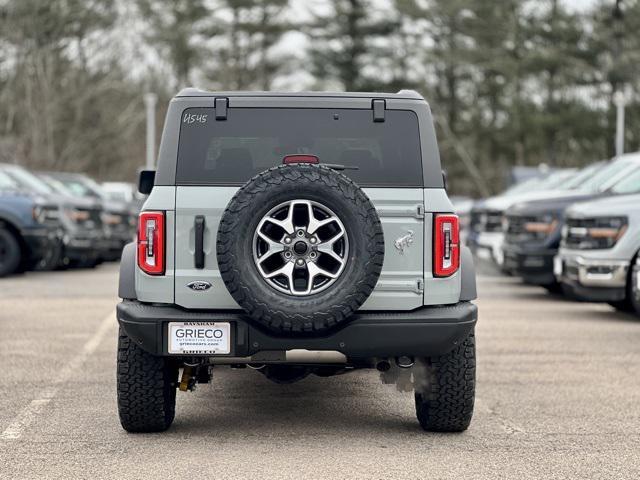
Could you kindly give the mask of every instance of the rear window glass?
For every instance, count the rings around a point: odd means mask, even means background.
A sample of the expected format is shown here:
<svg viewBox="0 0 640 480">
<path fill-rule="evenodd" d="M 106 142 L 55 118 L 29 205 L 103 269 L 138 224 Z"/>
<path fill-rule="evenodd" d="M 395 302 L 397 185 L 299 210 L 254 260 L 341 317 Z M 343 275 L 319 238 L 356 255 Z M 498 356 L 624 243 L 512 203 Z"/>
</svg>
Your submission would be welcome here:
<svg viewBox="0 0 640 480">
<path fill-rule="evenodd" d="M 190 108 L 182 114 L 176 178 L 177 184 L 208 184 L 241 185 L 254 175 L 273 166 L 282 164 L 284 156 L 294 154 L 311 154 L 319 157 L 320 163 L 341 165 L 358 168 L 341 171 L 361 186 L 423 186 L 423 180 L 417 115 L 410 111 L 386 110 L 384 122 L 374 123 L 371 110 L 336 109 L 236 108 L 229 109 L 227 120 L 216 121 L 214 108 Z"/>
</svg>

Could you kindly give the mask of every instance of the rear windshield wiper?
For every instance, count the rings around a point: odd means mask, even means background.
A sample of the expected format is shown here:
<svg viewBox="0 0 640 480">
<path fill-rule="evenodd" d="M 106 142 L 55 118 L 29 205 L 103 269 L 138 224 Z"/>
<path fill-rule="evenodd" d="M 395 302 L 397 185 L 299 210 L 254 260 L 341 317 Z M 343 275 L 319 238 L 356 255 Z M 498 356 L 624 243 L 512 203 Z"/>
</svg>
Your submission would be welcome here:
<svg viewBox="0 0 640 480">
<path fill-rule="evenodd" d="M 338 164 L 319 163 L 321 164 L 319 165 L 325 166 L 332 169 L 337 171 L 348 170 L 359 170 L 359 166 L 349 166 Z"/>
</svg>

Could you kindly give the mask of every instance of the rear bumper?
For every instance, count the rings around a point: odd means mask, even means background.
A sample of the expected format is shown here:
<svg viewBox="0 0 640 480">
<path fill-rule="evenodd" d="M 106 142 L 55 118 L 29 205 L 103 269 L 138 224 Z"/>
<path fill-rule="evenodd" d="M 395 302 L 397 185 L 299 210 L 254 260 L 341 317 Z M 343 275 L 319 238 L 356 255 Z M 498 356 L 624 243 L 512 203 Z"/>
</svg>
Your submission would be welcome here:
<svg viewBox="0 0 640 480">
<path fill-rule="evenodd" d="M 540 285 L 550 285 L 556 282 L 553 259 L 558 250 L 546 249 L 533 249 L 527 250 L 507 244 L 504 247 L 504 269 L 522 278 L 525 282 Z"/>
<path fill-rule="evenodd" d="M 352 359 L 365 359 L 405 355 L 410 356 L 432 356 L 447 353 L 467 337 L 474 327 L 477 320 L 477 307 L 469 302 L 461 302 L 452 306 L 425 307 L 409 312 L 367 312 L 355 314 L 346 325 L 323 336 L 313 337 L 283 337 L 272 334 L 257 326 L 241 312 L 201 311 L 184 310 L 178 307 L 143 304 L 137 301 L 123 301 L 117 307 L 118 322 L 128 336 L 145 350 L 155 355 L 169 356 L 167 331 L 169 322 L 193 322 L 204 321 L 231 322 L 232 341 L 230 357 L 248 357 L 260 352 L 302 349 L 322 351 L 337 351 Z"/>
</svg>

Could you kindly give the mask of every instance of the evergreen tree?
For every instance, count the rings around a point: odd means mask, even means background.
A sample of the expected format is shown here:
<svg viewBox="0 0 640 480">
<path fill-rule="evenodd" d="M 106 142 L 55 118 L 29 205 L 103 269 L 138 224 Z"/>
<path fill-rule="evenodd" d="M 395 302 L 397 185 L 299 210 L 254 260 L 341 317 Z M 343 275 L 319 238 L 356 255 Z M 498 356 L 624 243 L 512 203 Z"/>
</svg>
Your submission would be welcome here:
<svg viewBox="0 0 640 480">
<path fill-rule="evenodd" d="M 192 84 L 191 74 L 202 58 L 203 50 L 196 38 L 204 29 L 203 21 L 209 18 L 211 13 L 202 0 L 137 0 L 141 15 L 149 25 L 146 35 L 147 40 L 160 48 L 162 53 L 161 58 L 166 58 L 173 69 L 179 89 Z"/>
<path fill-rule="evenodd" d="M 238 90 L 257 89 L 270 90 L 275 77 L 288 68 L 289 56 L 275 55 L 274 48 L 290 28 L 289 24 L 284 15 L 289 0 L 224 0 L 218 5 L 215 23 L 211 36 L 215 37 L 215 44 L 212 49 L 215 61 L 213 65 L 208 68 L 207 75 L 210 84 L 215 88 Z"/>
<path fill-rule="evenodd" d="M 312 72 L 321 83 L 337 83 L 346 91 L 383 90 L 388 89 L 392 79 L 391 72 L 380 71 L 380 58 L 395 54 L 390 51 L 388 37 L 399 30 L 397 17 L 390 17 L 381 12 L 376 12 L 370 0 L 331 0 L 328 13 L 314 13 L 312 22 L 306 29 L 311 41 L 309 53 L 312 65 Z"/>
</svg>

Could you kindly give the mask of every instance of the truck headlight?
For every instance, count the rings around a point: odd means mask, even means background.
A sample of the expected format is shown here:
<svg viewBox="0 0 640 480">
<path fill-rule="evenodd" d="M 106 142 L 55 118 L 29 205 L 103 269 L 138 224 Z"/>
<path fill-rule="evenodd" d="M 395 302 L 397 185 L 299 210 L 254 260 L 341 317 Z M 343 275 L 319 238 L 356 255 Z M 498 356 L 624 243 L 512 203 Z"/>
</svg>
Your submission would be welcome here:
<svg viewBox="0 0 640 480">
<path fill-rule="evenodd" d="M 545 214 L 538 217 L 531 218 L 523 224 L 523 230 L 528 233 L 538 237 L 545 237 L 554 232 L 558 225 L 558 221 L 557 217 L 551 214 Z"/>
<path fill-rule="evenodd" d="M 117 225 L 122 223 L 123 219 L 121 215 L 113 214 L 105 212 L 101 215 L 103 223 L 107 225 Z"/>
<path fill-rule="evenodd" d="M 45 205 L 35 205 L 32 210 L 32 216 L 35 221 L 42 224 L 49 222 L 55 222 L 59 221 L 59 214 L 58 207 Z"/>
<path fill-rule="evenodd" d="M 90 211 L 73 208 L 66 208 L 65 213 L 68 218 L 77 223 L 87 221 L 90 217 Z"/>
<path fill-rule="evenodd" d="M 576 219 L 572 218 L 568 219 L 566 228 L 563 231 L 563 245 L 569 248 L 582 249 L 603 249 L 612 248 L 627 230 L 628 222 L 627 217 L 618 216 L 616 217 L 600 217 Z"/>
</svg>

